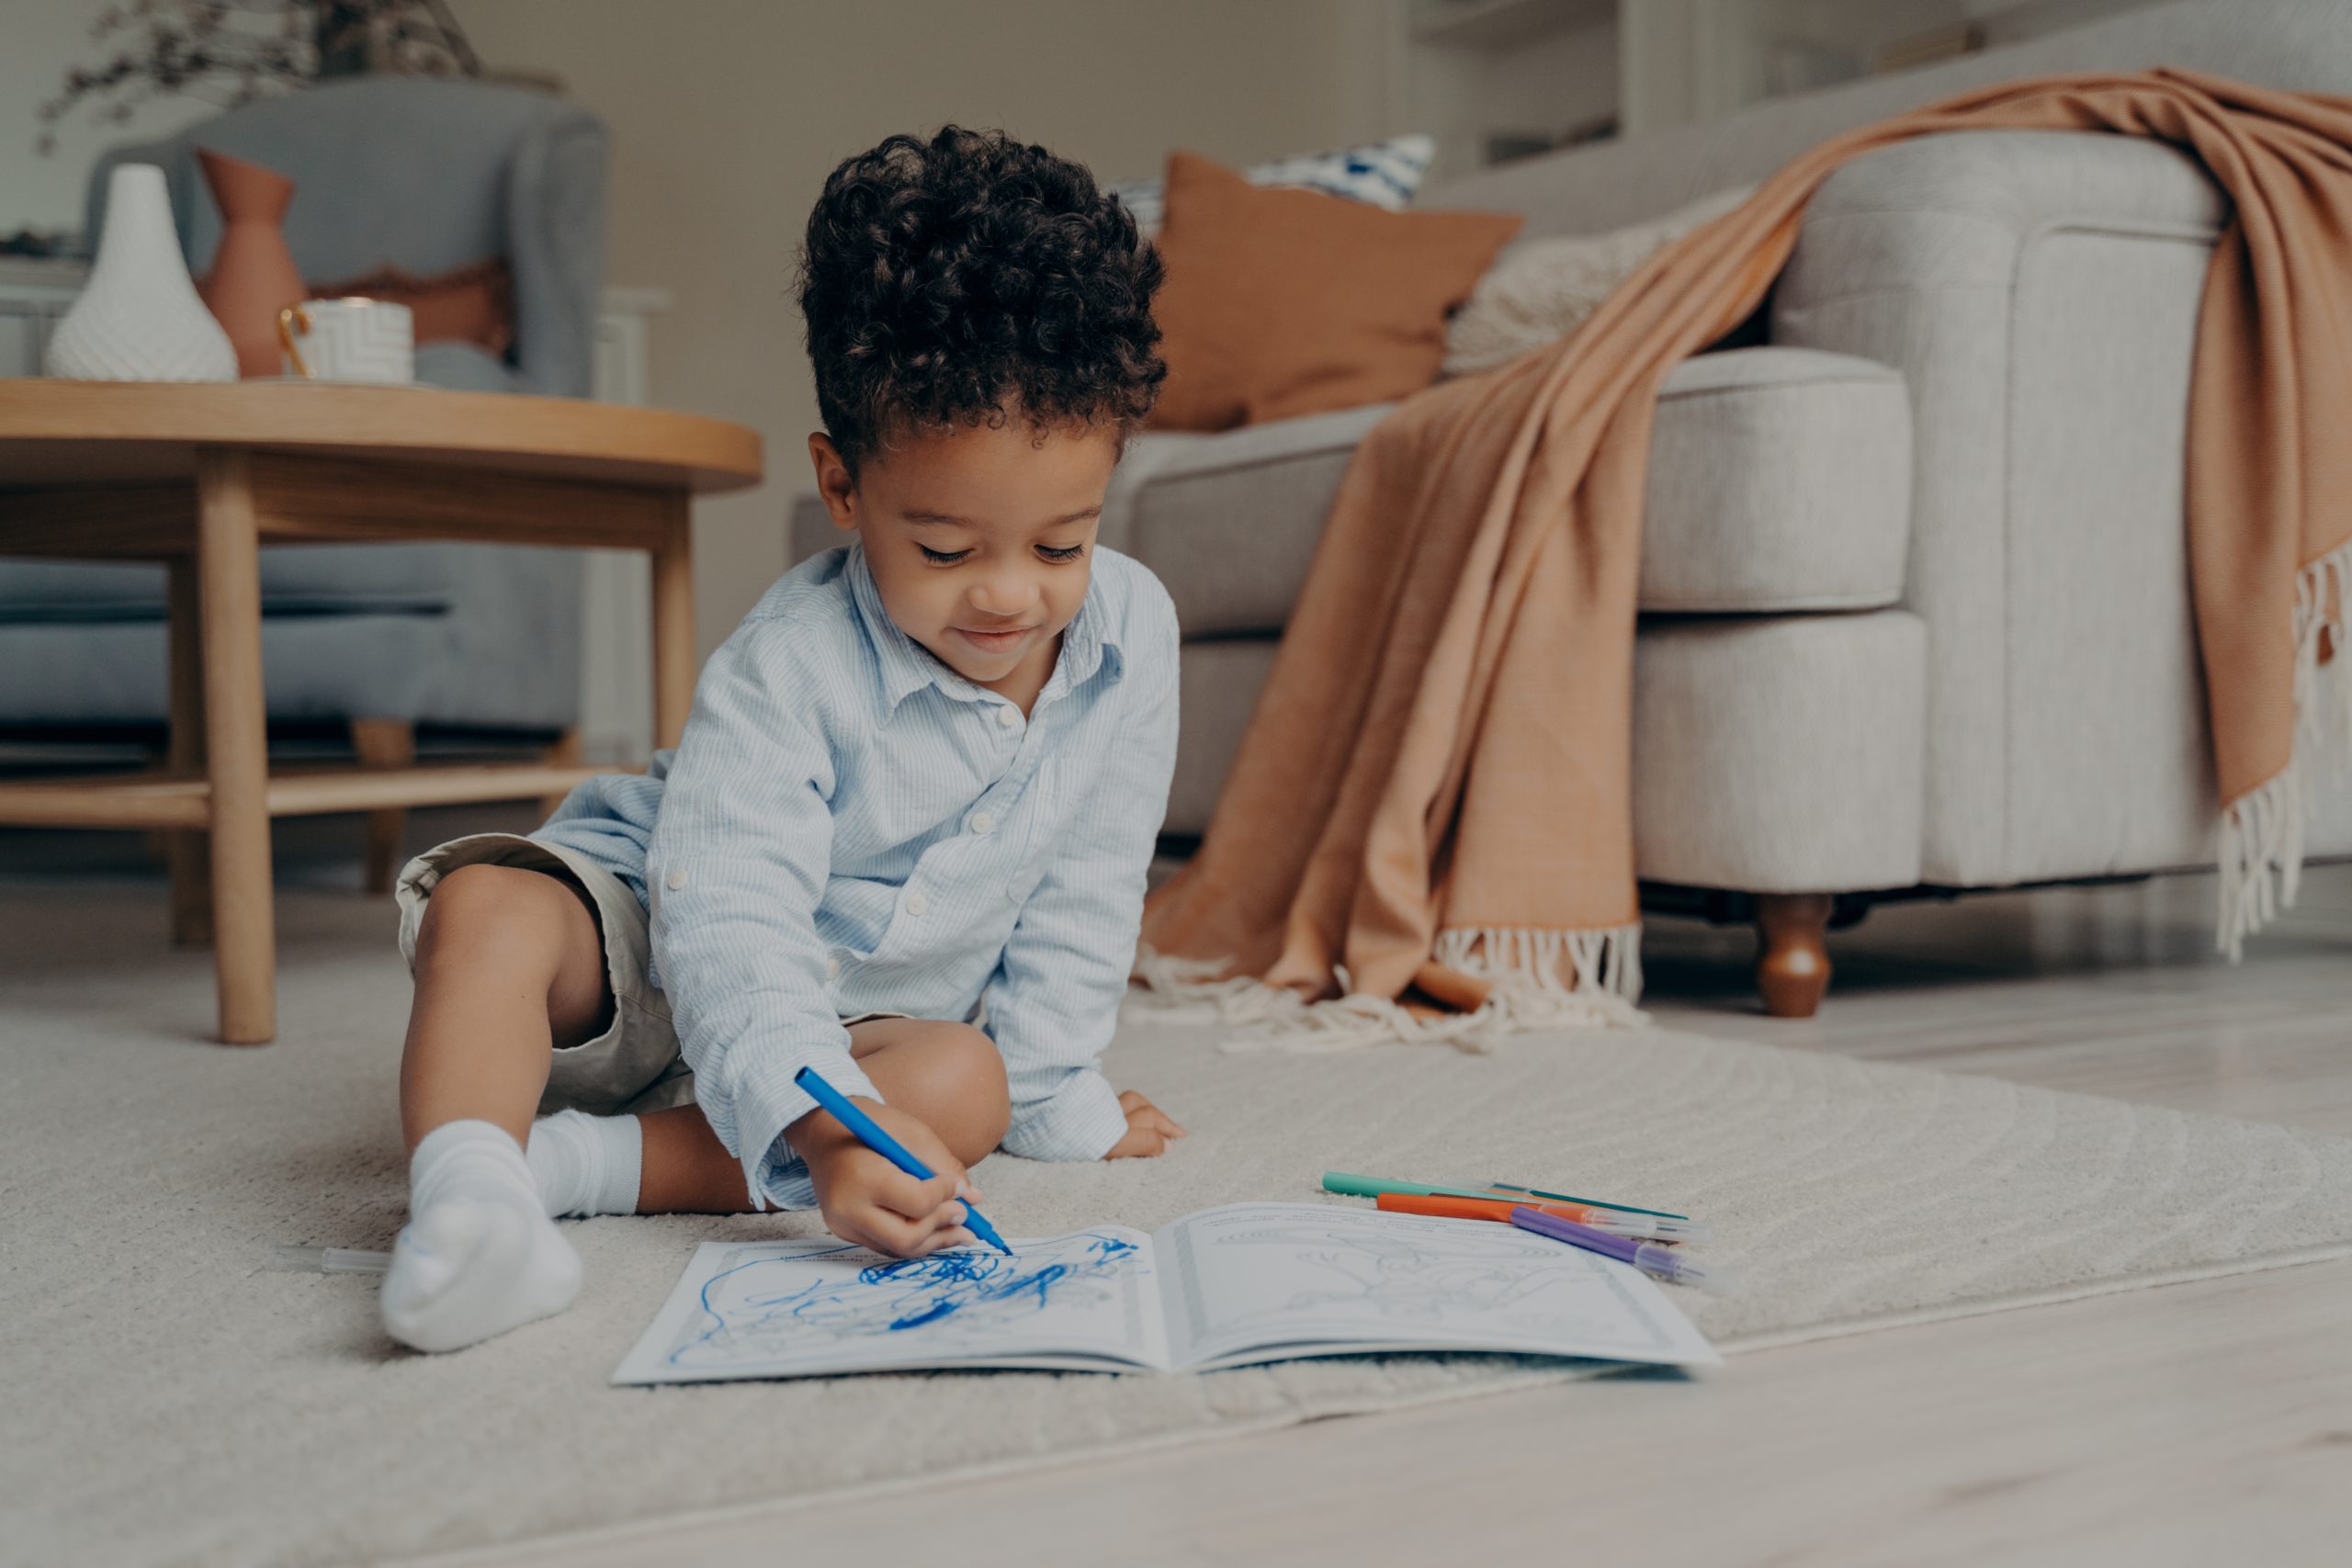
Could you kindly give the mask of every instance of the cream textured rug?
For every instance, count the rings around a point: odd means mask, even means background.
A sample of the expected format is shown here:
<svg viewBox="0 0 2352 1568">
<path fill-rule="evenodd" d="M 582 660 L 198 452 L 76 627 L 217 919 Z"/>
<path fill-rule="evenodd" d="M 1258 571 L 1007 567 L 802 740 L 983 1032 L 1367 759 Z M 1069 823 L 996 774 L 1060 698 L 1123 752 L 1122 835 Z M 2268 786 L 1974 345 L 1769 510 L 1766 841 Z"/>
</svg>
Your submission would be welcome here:
<svg viewBox="0 0 2352 1568">
<path fill-rule="evenodd" d="M 604 1219 L 571 1227 L 589 1271 L 582 1303 L 561 1318 L 447 1358 L 398 1354 L 377 1329 L 373 1279 L 280 1273 L 264 1266 L 276 1242 L 388 1246 L 403 1197 L 392 1098 L 406 988 L 386 904 L 300 891 L 282 898 L 281 1043 L 245 1053 L 197 1043 L 210 1013 L 205 957 L 164 953 L 153 892 L 133 887 L 13 903 L 0 951 L 0 1562 L 306 1563 L 392 1557 L 741 1503 L 1073 1458 L 1572 1377 L 1593 1368 L 1474 1357 L 1330 1360 L 1168 1379 L 1021 1373 L 936 1374 L 639 1390 L 605 1383 L 702 1238 L 808 1234 L 812 1219 Z M 1517 1039 L 1491 1056 L 1394 1045 L 1333 1057 L 1220 1054 L 1214 1034 L 1135 1013 L 1110 1065 L 1195 1129 L 1167 1160 L 1062 1168 L 998 1158 L 983 1168 L 992 1218 L 1013 1236 L 1112 1220 L 1145 1227 L 1233 1199 L 1311 1199 L 1323 1168 L 1519 1178 L 1702 1214 L 1719 1227 L 1705 1254 L 1740 1272 L 1737 1297 L 1677 1296 L 1726 1351 L 2352 1251 L 2352 1140 L 1652 1029 Z"/>
</svg>

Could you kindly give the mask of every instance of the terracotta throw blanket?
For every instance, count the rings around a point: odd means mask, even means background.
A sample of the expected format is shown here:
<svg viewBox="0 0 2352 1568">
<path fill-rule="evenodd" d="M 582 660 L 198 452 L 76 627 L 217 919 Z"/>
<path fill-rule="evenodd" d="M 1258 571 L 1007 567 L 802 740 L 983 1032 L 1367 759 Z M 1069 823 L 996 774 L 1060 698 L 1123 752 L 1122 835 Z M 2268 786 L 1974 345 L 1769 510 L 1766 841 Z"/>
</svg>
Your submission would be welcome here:
<svg viewBox="0 0 2352 1568">
<path fill-rule="evenodd" d="M 1637 1020 L 1639 931 L 1629 795 L 1631 674 L 1645 475 L 1658 387 L 1670 369 L 1752 315 L 1792 251 L 1805 202 L 1826 175 L 1853 155 L 1914 135 L 1992 129 L 2065 130 L 2157 137 L 2197 157 L 2235 205 L 2209 267 L 2196 343 L 2185 477 L 2188 554 L 2223 817 L 2221 943 L 2230 953 L 2295 890 L 2310 774 L 2352 745 L 2352 687 L 2341 659 L 2352 556 L 2352 99 L 2280 93 L 2185 70 L 2040 78 L 1981 90 L 1838 136 L 1792 161 L 1740 206 L 1658 253 L 1574 335 L 1498 367 L 1417 392 L 1377 425 L 1351 459 L 1274 664 L 1199 853 L 1147 902 L 1137 975 L 1295 1044 L 1431 1037 L 1465 1044 L 1532 1025 Z"/>
</svg>

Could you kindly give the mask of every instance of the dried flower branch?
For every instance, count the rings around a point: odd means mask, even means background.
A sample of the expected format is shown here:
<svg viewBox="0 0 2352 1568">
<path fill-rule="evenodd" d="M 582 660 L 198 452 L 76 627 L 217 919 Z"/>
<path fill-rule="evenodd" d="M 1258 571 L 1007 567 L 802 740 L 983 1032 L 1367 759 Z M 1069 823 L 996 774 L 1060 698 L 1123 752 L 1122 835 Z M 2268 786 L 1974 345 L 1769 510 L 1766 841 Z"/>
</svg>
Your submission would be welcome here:
<svg viewBox="0 0 2352 1568">
<path fill-rule="evenodd" d="M 162 96 L 189 95 L 230 108 L 273 91 L 307 86 L 319 79 L 376 72 L 412 74 L 480 74 L 480 61 L 444 0 L 129 0 L 102 9 L 92 28 L 93 45 L 115 47 L 104 63 L 68 70 L 61 95 L 40 107 L 40 152 L 54 152 L 58 124 L 84 100 L 102 100 L 107 122 L 126 123 L 141 106 Z"/>
</svg>

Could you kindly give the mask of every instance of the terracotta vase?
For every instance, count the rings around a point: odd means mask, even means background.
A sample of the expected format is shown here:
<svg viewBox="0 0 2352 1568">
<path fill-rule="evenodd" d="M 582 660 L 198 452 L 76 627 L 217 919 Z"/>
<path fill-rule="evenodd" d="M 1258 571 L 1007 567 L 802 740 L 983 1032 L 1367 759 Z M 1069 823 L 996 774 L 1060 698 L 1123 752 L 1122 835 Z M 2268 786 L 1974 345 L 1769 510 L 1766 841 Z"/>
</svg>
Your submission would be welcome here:
<svg viewBox="0 0 2352 1568">
<path fill-rule="evenodd" d="M 235 346 L 241 377 L 276 377 L 281 373 L 277 324 L 280 310 L 301 301 L 308 292 L 281 232 L 280 223 L 294 194 L 293 181 L 269 169 L 206 148 L 196 153 L 222 220 L 222 232 L 210 274 L 199 287 L 199 294 Z"/>
</svg>

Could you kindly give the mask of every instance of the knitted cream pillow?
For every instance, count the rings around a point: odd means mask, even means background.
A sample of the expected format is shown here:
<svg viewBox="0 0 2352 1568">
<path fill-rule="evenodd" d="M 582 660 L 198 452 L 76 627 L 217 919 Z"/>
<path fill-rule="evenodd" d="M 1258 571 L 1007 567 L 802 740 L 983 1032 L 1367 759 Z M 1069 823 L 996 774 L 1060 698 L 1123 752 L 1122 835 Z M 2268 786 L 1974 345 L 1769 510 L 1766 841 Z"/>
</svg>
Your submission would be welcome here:
<svg viewBox="0 0 2352 1568">
<path fill-rule="evenodd" d="M 1295 155 L 1240 171 L 1251 185 L 1312 189 L 1396 212 L 1409 207 L 1433 158 L 1436 146 L 1434 136 L 1415 133 L 1351 148 Z M 1103 193 L 1116 197 L 1133 212 L 1143 238 L 1154 238 L 1165 220 L 1165 179 L 1158 177 L 1110 185 Z"/>
<path fill-rule="evenodd" d="M 1596 234 L 1525 240 L 1506 248 L 1449 321 L 1441 378 L 1489 368 L 1570 333 L 1595 311 L 1607 295 L 1656 253 L 1684 234 L 1744 202 L 1758 188 L 1752 185 L 1719 192 L 1646 223 Z"/>
</svg>

